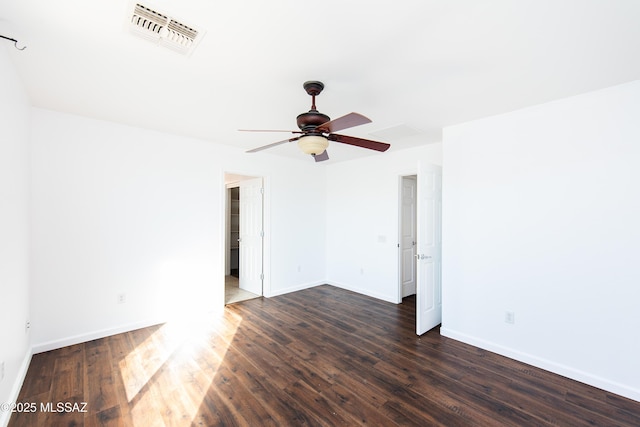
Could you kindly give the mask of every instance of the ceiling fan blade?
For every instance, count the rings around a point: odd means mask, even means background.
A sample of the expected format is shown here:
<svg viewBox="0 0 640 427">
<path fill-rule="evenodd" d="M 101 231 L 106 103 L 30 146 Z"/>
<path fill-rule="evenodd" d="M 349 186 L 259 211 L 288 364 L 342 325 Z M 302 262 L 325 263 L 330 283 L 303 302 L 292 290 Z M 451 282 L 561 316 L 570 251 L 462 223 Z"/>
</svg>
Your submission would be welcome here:
<svg viewBox="0 0 640 427">
<path fill-rule="evenodd" d="M 329 159 L 329 157 L 327 152 L 326 150 L 319 154 L 315 155 L 314 158 L 316 162 L 325 161 Z"/>
<path fill-rule="evenodd" d="M 353 112 L 348 114 L 320 125 L 315 128 L 316 131 L 328 133 L 337 131 L 372 122 L 370 119 L 358 113 Z"/>
<path fill-rule="evenodd" d="M 279 145 L 289 142 L 295 141 L 299 139 L 301 137 L 296 137 L 288 139 L 287 139 L 276 142 L 263 146 L 259 147 L 246 151 L 246 153 L 252 153 L 264 150 Z"/>
<path fill-rule="evenodd" d="M 347 144 L 378 151 L 383 152 L 389 149 L 390 144 L 369 140 L 356 137 L 341 135 L 334 134 L 330 134 L 328 137 L 329 140 Z"/>
</svg>

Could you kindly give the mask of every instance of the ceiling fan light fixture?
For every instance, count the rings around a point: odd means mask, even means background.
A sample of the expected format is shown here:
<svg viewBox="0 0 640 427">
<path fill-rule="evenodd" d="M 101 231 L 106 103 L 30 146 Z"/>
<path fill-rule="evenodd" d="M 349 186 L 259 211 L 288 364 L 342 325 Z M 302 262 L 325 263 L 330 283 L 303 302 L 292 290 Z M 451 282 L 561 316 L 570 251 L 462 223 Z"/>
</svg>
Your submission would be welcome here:
<svg viewBox="0 0 640 427">
<path fill-rule="evenodd" d="M 298 145 L 301 150 L 306 154 L 314 155 L 319 154 L 325 151 L 329 144 L 329 141 L 324 136 L 318 135 L 307 135 L 301 137 L 298 141 Z"/>
</svg>

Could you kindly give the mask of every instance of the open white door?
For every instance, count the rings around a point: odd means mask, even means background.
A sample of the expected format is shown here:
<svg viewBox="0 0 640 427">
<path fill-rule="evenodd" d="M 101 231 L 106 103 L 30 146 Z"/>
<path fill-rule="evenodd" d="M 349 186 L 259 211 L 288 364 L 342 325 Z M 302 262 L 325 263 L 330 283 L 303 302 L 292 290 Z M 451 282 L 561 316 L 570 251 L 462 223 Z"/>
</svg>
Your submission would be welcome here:
<svg viewBox="0 0 640 427">
<path fill-rule="evenodd" d="M 239 233 L 240 237 L 239 244 L 239 287 L 243 289 L 258 295 L 263 294 L 263 212 L 263 191 L 262 178 L 257 178 L 240 181 L 240 216 Z"/>
<path fill-rule="evenodd" d="M 442 178 L 441 167 L 420 163 L 418 172 L 417 197 L 417 232 L 418 246 L 416 256 L 417 267 L 416 318 L 416 334 L 421 335 L 441 323 L 442 315 L 441 284 L 441 226 Z"/>
</svg>

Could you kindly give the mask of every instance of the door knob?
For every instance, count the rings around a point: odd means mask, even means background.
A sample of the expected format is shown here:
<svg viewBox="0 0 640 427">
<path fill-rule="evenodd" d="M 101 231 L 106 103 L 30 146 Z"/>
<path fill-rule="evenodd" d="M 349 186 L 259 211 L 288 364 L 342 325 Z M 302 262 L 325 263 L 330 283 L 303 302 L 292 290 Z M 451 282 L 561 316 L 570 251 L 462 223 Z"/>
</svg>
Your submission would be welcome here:
<svg viewBox="0 0 640 427">
<path fill-rule="evenodd" d="M 428 255 L 422 254 L 415 254 L 416 258 L 420 260 L 429 259 L 433 257 Z"/>
</svg>

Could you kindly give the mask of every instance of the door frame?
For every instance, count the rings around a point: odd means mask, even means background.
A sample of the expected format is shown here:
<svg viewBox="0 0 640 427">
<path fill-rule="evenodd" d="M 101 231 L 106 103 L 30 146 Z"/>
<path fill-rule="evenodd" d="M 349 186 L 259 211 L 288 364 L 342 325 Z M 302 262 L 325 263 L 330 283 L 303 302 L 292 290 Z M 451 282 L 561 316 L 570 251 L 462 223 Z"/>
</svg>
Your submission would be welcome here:
<svg viewBox="0 0 640 427">
<path fill-rule="evenodd" d="M 270 232 L 271 227 L 270 208 L 270 179 L 266 176 L 249 172 L 238 172 L 222 171 L 222 189 L 220 197 L 221 215 L 221 235 L 222 237 L 220 246 L 221 248 L 221 285 L 218 287 L 223 308 L 225 305 L 225 279 L 227 268 L 227 260 L 228 256 L 227 252 L 228 242 L 227 236 L 228 230 L 228 213 L 230 208 L 227 196 L 227 190 L 235 182 L 245 179 L 262 178 L 264 191 L 263 196 L 263 229 L 264 233 L 263 240 L 262 268 L 264 277 L 263 276 L 262 295 L 265 297 L 271 297 L 271 274 L 270 241 L 271 237 Z M 228 176 L 232 182 L 227 182 Z"/>
</svg>

